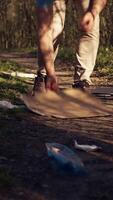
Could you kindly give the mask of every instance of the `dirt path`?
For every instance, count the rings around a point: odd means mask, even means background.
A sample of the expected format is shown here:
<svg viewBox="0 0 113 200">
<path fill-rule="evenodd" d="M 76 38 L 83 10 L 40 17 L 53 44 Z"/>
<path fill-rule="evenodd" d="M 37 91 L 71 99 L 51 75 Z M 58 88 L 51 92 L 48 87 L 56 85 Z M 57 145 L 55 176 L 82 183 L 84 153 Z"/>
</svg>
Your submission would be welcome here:
<svg viewBox="0 0 113 200">
<path fill-rule="evenodd" d="M 4 59 L 9 60 L 16 62 L 21 65 L 23 65 L 29 67 L 29 66 L 35 68 L 36 66 L 36 56 L 29 53 L 23 53 L 13 52 L 11 53 L 0 53 L 0 59 Z"/>
<path fill-rule="evenodd" d="M 9 180 L 11 184 L 7 184 L 3 187 L 0 186 L 0 200 L 113 200 L 113 129 L 113 116 L 78 119 L 71 119 L 63 120 L 35 115 L 26 110 L 23 112 L 6 112 L 0 120 L 0 133 L 1 137 L 0 142 L 0 169 L 3 168 L 9 171 L 10 176 Z M 69 147 L 73 150 L 75 150 L 74 145 L 74 139 L 77 139 L 79 143 L 88 144 L 95 144 L 102 147 L 102 151 L 91 153 L 86 153 L 78 150 L 77 153 L 83 161 L 88 173 L 86 176 L 77 177 L 65 176 L 59 175 L 51 166 L 46 152 L 45 143 L 48 142 L 56 142 L 67 145 Z M 58 70 L 58 73 L 61 74 L 61 82 L 64 88 L 65 82 L 71 80 L 71 76 L 66 75 L 62 73 L 62 70 Z M 106 104 L 113 104 L 113 100 L 105 101 Z M 34 63 L 37 59 L 33 58 L 32 62 Z M 28 63 L 28 59 L 25 61 L 24 59 L 24 63 Z"/>
<path fill-rule="evenodd" d="M 36 74 L 37 70 L 37 63 L 36 52 L 30 53 L 12 52 L 8 53 L 0 53 L 0 59 L 3 60 L 8 60 L 13 61 L 19 64 L 20 65 L 24 66 L 27 69 L 25 70 L 29 69 L 29 73 L 33 73 Z M 70 63 L 67 64 L 59 61 L 57 62 L 56 63 L 56 72 L 57 74 L 60 87 L 63 88 L 71 87 L 71 86 L 73 82 L 74 68 L 72 64 Z M 92 81 L 97 85 L 113 85 L 113 76 L 111 75 L 107 76 L 103 76 L 97 72 L 94 72 L 92 77 Z"/>
</svg>

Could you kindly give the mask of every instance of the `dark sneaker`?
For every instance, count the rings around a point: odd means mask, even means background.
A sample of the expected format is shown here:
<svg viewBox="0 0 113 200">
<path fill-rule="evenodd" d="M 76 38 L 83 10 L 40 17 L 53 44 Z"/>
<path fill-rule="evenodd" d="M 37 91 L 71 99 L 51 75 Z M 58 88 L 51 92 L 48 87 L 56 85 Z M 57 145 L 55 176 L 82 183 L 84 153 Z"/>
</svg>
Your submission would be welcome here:
<svg viewBox="0 0 113 200">
<path fill-rule="evenodd" d="M 37 77 L 35 77 L 33 90 L 33 94 L 34 96 L 35 92 L 44 92 L 45 90 L 45 89 L 46 75 L 43 75 L 39 73 L 38 72 Z"/>
<path fill-rule="evenodd" d="M 91 84 L 90 83 L 88 80 L 78 80 L 80 81 L 75 81 L 72 85 L 73 89 L 74 88 L 80 89 L 84 91 L 85 89 L 89 88 Z"/>
</svg>

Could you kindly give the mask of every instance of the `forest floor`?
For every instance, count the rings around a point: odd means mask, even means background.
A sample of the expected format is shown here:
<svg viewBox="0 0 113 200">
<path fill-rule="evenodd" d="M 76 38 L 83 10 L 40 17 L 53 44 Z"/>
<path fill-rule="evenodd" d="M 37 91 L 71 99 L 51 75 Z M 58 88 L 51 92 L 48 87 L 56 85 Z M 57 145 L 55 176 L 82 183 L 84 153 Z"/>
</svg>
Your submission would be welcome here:
<svg viewBox="0 0 113 200">
<path fill-rule="evenodd" d="M 9 110 L 0 108 L 0 200 L 113 200 L 113 116 L 99 117 L 76 119 L 58 119 L 50 117 L 36 115 L 24 108 Z M 0 54 L 1 65 L 0 68 L 0 100 L 10 100 L 13 104 L 23 105 L 23 103 L 19 97 L 20 93 L 23 93 L 32 88 L 33 84 L 33 79 L 16 77 L 12 77 L 3 73 L 3 69 L 6 72 L 17 71 L 29 73 L 36 73 L 36 60 L 35 55 L 18 53 Z M 98 152 L 88 153 L 80 151 L 76 151 L 82 160 L 88 172 L 87 176 L 64 176 L 60 175 L 53 169 L 51 167 L 47 154 L 45 144 L 47 142 L 56 142 L 67 145 L 75 152 L 74 143 L 75 138 L 80 144 L 95 144 L 102 147 L 102 150 Z M 58 73 L 60 87 L 71 87 L 72 82 L 73 68 L 69 63 L 65 64 L 58 61 L 57 66 L 57 75 Z M 100 73 L 94 72 L 92 79 L 95 84 L 113 85 L 113 76 L 104 76 Z M 107 99 L 103 103 L 113 105 L 113 99 L 109 100 Z"/>
</svg>

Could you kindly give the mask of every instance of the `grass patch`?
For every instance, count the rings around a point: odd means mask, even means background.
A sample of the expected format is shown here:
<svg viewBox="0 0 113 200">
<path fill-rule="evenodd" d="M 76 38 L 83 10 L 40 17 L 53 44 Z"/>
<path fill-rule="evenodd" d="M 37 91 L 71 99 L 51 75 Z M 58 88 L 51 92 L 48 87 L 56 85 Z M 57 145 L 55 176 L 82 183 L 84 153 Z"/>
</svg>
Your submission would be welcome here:
<svg viewBox="0 0 113 200">
<path fill-rule="evenodd" d="M 25 72 L 25 67 L 23 67 L 17 63 L 13 61 L 10 61 L 5 59 L 1 59 L 0 62 L 0 72 L 7 72 L 18 71 Z"/>
<path fill-rule="evenodd" d="M 1 73 L 0 74 L 0 100 L 5 100 L 9 101 L 13 104 L 20 105 L 24 104 L 23 103 L 20 98 L 20 95 L 24 93 L 27 93 L 30 86 L 29 84 L 28 86 L 29 80 L 31 84 L 31 80 L 28 78 L 13 77 L 10 75 L 5 74 Z M 22 67 L 16 63 L 11 61 L 2 60 L 1 62 L 0 60 L 0 71 L 9 72 L 20 70 L 22 73 Z M 12 110 L 1 108 L 0 111 L 0 117 L 2 116 L 6 116 L 6 119 L 9 114 L 15 114 L 22 111 L 22 109 L 18 108 L 16 108 Z"/>
<path fill-rule="evenodd" d="M 111 48 L 109 48 L 101 47 L 98 52 L 96 62 L 95 71 L 99 71 L 100 72 L 104 75 L 109 75 L 113 74 L 113 47 Z M 75 64 L 76 59 L 75 54 L 75 50 L 71 48 L 68 48 L 64 47 L 66 48 L 61 48 L 59 52 L 58 58 L 62 61 L 66 63 L 68 62 L 73 64 L 73 63 Z"/>
<path fill-rule="evenodd" d="M 11 53 L 16 52 L 23 53 L 27 53 L 36 52 L 37 50 L 37 48 L 33 47 L 29 47 L 27 48 L 17 48 L 11 49 L 13 48 L 9 49 L 0 49 L 0 53 Z"/>
<path fill-rule="evenodd" d="M 102 47 L 104 48 L 100 48 L 98 54 L 96 64 L 95 70 L 100 72 L 101 74 L 106 75 L 113 75 L 113 48 L 106 48 Z"/>
<path fill-rule="evenodd" d="M 68 48 L 64 47 L 65 48 L 61 48 L 59 51 L 58 58 L 59 59 L 63 62 L 75 62 L 75 52 L 72 48 Z"/>
<path fill-rule="evenodd" d="M 97 60 L 97 64 L 98 68 L 107 67 L 111 68 L 112 67 L 113 69 L 113 48 L 107 48 L 101 47 L 98 52 Z"/>
<path fill-rule="evenodd" d="M 2 89 L 14 89 L 14 90 L 22 93 L 26 92 L 27 86 L 24 82 L 24 80 L 22 78 L 20 79 L 13 77 L 11 77 L 11 78 L 7 80 L 2 78 L 0 80 L 0 84 Z"/>
<path fill-rule="evenodd" d="M 19 101 L 19 97 L 21 93 L 26 93 L 28 89 L 28 85 L 26 83 L 25 84 L 23 79 L 18 79 L 13 77 L 13 78 L 8 79 L 0 78 L 0 98 L 1 100 L 5 99 L 9 100 L 13 103 L 17 102 Z"/>
<path fill-rule="evenodd" d="M 5 75 L 1 73 L 0 76 L 0 100 L 6 99 L 4 100 L 9 100 L 13 103 L 18 102 L 19 97 L 20 93 L 26 93 L 28 89 L 28 84 L 26 83 L 24 78 L 13 77 L 9 75 Z M 25 71 L 25 68 L 20 66 L 20 65 L 14 62 L 5 60 L 0 60 L 0 72 L 4 72 L 21 71 L 21 72 Z"/>
</svg>

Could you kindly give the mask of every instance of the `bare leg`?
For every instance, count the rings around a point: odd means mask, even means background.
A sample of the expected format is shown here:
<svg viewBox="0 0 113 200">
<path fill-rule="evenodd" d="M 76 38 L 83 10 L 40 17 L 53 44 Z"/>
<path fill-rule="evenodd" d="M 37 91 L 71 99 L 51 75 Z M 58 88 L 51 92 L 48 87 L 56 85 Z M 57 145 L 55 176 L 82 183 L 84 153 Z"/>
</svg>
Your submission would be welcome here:
<svg viewBox="0 0 113 200">
<path fill-rule="evenodd" d="M 63 30 L 65 18 L 66 4 L 66 0 L 61 0 L 63 1 L 57 0 L 45 0 L 44 4 L 42 6 L 42 1 L 38 0 L 39 5 L 38 5 L 37 9 L 38 29 L 37 31 L 38 35 L 38 63 L 39 69 L 37 73 L 39 75 L 35 78 L 34 87 L 33 91 L 44 91 L 46 86 L 46 89 L 51 89 L 56 91 L 58 86 L 57 85 L 57 78 L 55 74 L 55 69 L 54 62 L 58 52 L 58 49 L 61 35 Z"/>
<path fill-rule="evenodd" d="M 62 34 L 63 26 L 64 28 L 65 15 L 66 5 L 65 0 L 64 1 L 54 0 L 50 6 L 47 6 L 43 8 L 37 8 L 38 22 L 38 59 L 39 71 L 41 72 L 46 71 L 48 74 L 53 72 L 54 70 L 54 62 L 57 55 L 59 43 L 60 35 Z"/>
</svg>

